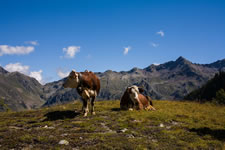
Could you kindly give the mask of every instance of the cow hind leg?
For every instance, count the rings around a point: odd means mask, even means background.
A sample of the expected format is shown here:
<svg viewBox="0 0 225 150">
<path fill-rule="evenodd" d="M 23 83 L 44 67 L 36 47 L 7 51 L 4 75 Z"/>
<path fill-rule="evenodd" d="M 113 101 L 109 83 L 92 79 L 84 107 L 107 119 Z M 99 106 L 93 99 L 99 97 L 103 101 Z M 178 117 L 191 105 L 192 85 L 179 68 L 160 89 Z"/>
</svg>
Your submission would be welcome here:
<svg viewBox="0 0 225 150">
<path fill-rule="evenodd" d="M 92 97 L 91 100 L 91 114 L 94 115 L 96 114 L 94 108 L 95 101 L 95 97 Z"/>
</svg>

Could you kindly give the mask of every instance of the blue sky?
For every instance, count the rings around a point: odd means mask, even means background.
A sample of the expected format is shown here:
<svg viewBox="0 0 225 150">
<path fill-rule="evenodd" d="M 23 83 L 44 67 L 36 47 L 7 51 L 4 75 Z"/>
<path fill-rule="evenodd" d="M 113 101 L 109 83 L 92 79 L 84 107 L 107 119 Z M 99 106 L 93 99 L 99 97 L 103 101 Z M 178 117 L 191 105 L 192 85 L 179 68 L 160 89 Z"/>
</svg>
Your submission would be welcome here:
<svg viewBox="0 0 225 150">
<path fill-rule="evenodd" d="M 0 65 L 10 71 L 18 71 L 36 78 L 43 83 L 60 79 L 73 69 L 78 71 L 91 70 L 97 72 L 103 72 L 109 69 L 116 71 L 129 70 L 135 67 L 144 68 L 154 63 L 163 63 L 171 60 L 175 60 L 177 57 L 182 56 L 195 63 L 210 63 L 225 58 L 225 0 L 132 0 L 128 1 L 124 0 L 23 0 L 0 0 Z"/>
</svg>

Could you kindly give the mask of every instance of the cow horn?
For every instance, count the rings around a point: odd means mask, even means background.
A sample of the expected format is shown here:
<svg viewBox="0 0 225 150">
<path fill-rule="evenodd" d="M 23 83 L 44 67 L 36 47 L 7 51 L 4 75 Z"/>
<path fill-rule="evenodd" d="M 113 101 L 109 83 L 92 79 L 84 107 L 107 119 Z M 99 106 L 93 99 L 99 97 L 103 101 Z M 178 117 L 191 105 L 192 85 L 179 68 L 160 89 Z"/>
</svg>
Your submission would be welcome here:
<svg viewBox="0 0 225 150">
<path fill-rule="evenodd" d="M 76 70 L 74 69 L 72 69 L 72 72 L 76 72 Z"/>
</svg>

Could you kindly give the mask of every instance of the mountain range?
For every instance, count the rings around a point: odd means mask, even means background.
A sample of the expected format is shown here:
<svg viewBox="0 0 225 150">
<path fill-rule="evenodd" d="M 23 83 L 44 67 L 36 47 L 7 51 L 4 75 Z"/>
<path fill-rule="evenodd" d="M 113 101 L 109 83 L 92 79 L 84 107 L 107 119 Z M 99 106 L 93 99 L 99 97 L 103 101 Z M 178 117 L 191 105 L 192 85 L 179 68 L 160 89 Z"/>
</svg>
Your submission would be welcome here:
<svg viewBox="0 0 225 150">
<path fill-rule="evenodd" d="M 30 109 L 37 108 L 44 104 L 46 102 L 43 98 L 43 88 L 41 84 L 35 79 L 27 76 L 18 72 L 14 72 L 10 73 L 2 68 L 0 66 L 0 111 L 5 111 L 9 109 L 17 111 L 26 109 Z"/>
<path fill-rule="evenodd" d="M 214 62 L 210 64 L 195 64 L 182 57 L 180 57 L 174 61 L 170 61 L 159 65 L 151 65 L 142 69 L 138 68 L 134 68 L 128 71 L 122 71 L 118 72 L 110 70 L 103 72 L 95 72 L 100 79 L 101 83 L 101 90 L 97 100 L 120 99 L 126 87 L 134 84 L 142 87 L 145 89 L 145 93 L 155 99 L 166 100 L 182 100 L 185 95 L 200 87 L 210 79 L 217 73 L 225 70 L 225 59 Z M 18 110 L 36 108 L 42 106 L 46 106 L 64 103 L 80 98 L 79 97 L 75 89 L 66 89 L 61 86 L 66 79 L 66 78 L 43 85 L 39 84 L 34 78 L 29 77 L 17 72 L 10 73 L 0 67 L 0 110 L 4 110 L 6 106 L 13 110 Z"/>
</svg>

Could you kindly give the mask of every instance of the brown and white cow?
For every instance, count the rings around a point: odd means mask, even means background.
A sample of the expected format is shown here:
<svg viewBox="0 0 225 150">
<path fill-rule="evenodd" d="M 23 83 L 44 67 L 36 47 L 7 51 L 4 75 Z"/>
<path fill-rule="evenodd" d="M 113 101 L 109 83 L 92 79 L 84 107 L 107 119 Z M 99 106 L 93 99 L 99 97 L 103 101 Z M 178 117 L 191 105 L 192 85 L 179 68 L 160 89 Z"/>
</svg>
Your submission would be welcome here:
<svg viewBox="0 0 225 150">
<path fill-rule="evenodd" d="M 63 85 L 64 88 L 76 88 L 79 95 L 82 97 L 83 105 L 82 109 L 84 113 L 85 118 L 86 117 L 89 111 L 88 106 L 88 101 L 92 102 L 91 103 L 91 114 L 95 115 L 94 106 L 94 102 L 96 97 L 99 93 L 100 89 L 100 81 L 99 79 L 93 72 L 85 70 L 87 71 L 83 72 L 77 72 L 74 70 L 72 70 L 67 78 L 67 79 Z"/>
<path fill-rule="evenodd" d="M 128 87 L 124 93 L 121 99 L 120 104 L 120 108 L 123 110 L 133 110 L 134 108 L 138 110 L 143 110 L 141 109 L 150 110 L 155 110 L 155 107 L 154 109 L 153 104 L 151 98 L 148 96 L 144 96 L 146 95 L 140 94 L 144 91 L 143 89 L 138 87 L 135 85 Z"/>
</svg>

